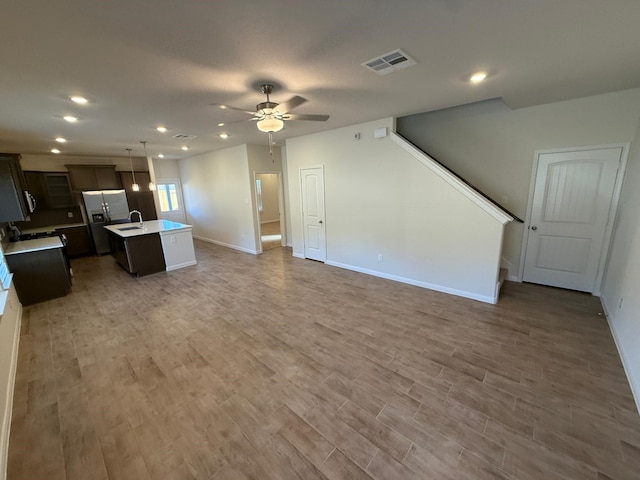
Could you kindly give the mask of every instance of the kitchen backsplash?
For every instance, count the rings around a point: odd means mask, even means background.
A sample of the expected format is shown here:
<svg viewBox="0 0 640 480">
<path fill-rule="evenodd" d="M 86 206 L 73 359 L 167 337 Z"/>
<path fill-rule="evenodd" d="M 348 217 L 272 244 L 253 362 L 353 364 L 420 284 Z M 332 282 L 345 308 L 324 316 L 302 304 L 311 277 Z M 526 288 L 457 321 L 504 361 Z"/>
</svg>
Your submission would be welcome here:
<svg viewBox="0 0 640 480">
<path fill-rule="evenodd" d="M 31 219 L 30 221 L 19 222 L 15 222 L 15 225 L 21 230 L 26 230 L 34 228 L 49 226 L 79 223 L 83 223 L 83 218 L 79 205 L 65 209 L 37 210 L 29 215 Z M 71 218 L 68 214 L 71 213 Z"/>
</svg>

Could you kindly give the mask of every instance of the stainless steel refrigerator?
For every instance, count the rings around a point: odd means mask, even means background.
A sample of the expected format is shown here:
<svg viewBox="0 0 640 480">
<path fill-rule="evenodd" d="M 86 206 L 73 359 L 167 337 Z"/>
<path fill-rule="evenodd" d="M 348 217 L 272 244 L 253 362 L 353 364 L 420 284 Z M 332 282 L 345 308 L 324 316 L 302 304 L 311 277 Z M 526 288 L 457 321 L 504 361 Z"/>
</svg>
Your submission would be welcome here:
<svg viewBox="0 0 640 480">
<path fill-rule="evenodd" d="M 102 191 L 88 191 L 82 192 L 87 218 L 88 219 L 96 253 L 100 255 L 110 252 L 110 246 L 107 232 L 103 227 L 110 224 L 117 223 L 128 223 L 129 208 L 125 192 L 124 190 L 104 190 Z"/>
</svg>

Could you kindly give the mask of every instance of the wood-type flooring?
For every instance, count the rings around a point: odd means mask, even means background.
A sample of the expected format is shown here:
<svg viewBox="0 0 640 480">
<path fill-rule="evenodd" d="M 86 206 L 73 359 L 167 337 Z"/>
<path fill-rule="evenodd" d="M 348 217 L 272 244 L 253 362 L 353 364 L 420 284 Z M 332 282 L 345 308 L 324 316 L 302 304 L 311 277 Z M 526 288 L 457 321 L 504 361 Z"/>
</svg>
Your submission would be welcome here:
<svg viewBox="0 0 640 480">
<path fill-rule="evenodd" d="M 277 247 L 281 247 L 282 241 L 282 237 L 280 224 L 279 220 L 275 222 L 264 223 L 260 226 L 261 230 L 261 240 L 262 250 L 265 251 Z"/>
<path fill-rule="evenodd" d="M 407 479 L 470 480 L 499 479 L 554 480 L 619 480 L 640 478 L 640 420 L 599 300 L 589 295 L 533 285 L 506 283 L 496 307 L 291 257 L 290 249 L 274 249 L 256 256 L 196 241 L 197 266 L 140 278 L 129 277 L 109 256 L 73 260 L 74 283 L 71 295 L 24 309 L 8 460 L 8 480 L 129 480 Z"/>
</svg>

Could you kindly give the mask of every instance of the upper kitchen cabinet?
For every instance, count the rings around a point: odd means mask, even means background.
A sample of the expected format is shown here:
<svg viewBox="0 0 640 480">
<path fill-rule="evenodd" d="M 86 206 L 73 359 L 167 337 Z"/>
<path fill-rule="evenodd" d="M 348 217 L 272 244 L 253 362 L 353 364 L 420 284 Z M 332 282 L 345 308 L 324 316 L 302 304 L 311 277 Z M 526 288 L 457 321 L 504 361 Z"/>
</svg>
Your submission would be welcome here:
<svg viewBox="0 0 640 480">
<path fill-rule="evenodd" d="M 150 191 L 148 187 L 150 180 L 150 173 L 147 171 L 135 171 L 135 179 L 140 187 L 139 191 L 144 192 Z M 122 187 L 127 191 L 132 191 L 133 178 L 133 174 L 129 171 L 120 171 L 119 174 L 121 179 Z"/>
<path fill-rule="evenodd" d="M 25 171 L 24 174 L 30 193 L 34 196 L 36 203 L 38 209 L 53 209 L 73 207 L 75 204 L 68 173 L 30 171 Z"/>
<path fill-rule="evenodd" d="M 128 203 L 130 210 L 137 210 L 141 212 L 144 220 L 157 220 L 157 216 L 153 194 L 149 189 L 150 175 L 147 171 L 134 172 L 136 181 L 140 187 L 139 191 L 132 191 L 133 177 L 132 172 L 120 171 L 119 173 L 121 177 L 123 188 L 125 189 Z"/>
<path fill-rule="evenodd" d="M 45 172 L 43 175 L 47 196 L 49 208 L 55 209 L 60 208 L 68 208 L 74 206 L 75 204 L 70 182 L 69 174 L 63 173 L 51 173 Z"/>
<path fill-rule="evenodd" d="M 25 193 L 27 189 L 22 171 L 19 164 L 20 154 L 0 154 L 0 222 L 17 221 L 24 221 L 29 214 L 29 211 L 25 199 Z"/>
<path fill-rule="evenodd" d="M 114 165 L 65 165 L 69 173 L 73 190 L 82 191 L 97 190 L 121 189 L 122 185 Z"/>
</svg>

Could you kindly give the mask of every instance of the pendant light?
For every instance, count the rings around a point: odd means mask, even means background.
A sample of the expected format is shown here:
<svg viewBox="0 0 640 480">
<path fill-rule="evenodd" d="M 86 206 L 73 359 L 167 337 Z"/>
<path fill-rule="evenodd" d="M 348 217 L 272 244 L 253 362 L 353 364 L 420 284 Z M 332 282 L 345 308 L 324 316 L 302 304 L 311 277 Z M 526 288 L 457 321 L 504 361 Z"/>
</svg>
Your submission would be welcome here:
<svg viewBox="0 0 640 480">
<path fill-rule="evenodd" d="M 131 187 L 133 191 L 137 191 L 136 192 L 140 190 L 140 187 L 138 183 L 136 183 L 134 170 L 131 155 L 132 149 L 130 148 L 125 149 L 128 151 L 131 168 L 133 182 Z"/>
<path fill-rule="evenodd" d="M 153 181 L 150 180 L 148 185 L 148 189 L 151 191 L 155 191 L 156 189 L 156 187 Z M 148 156 L 146 148 L 146 141 L 140 141 L 143 145 L 144 150 L 145 158 L 148 162 Z"/>
</svg>

